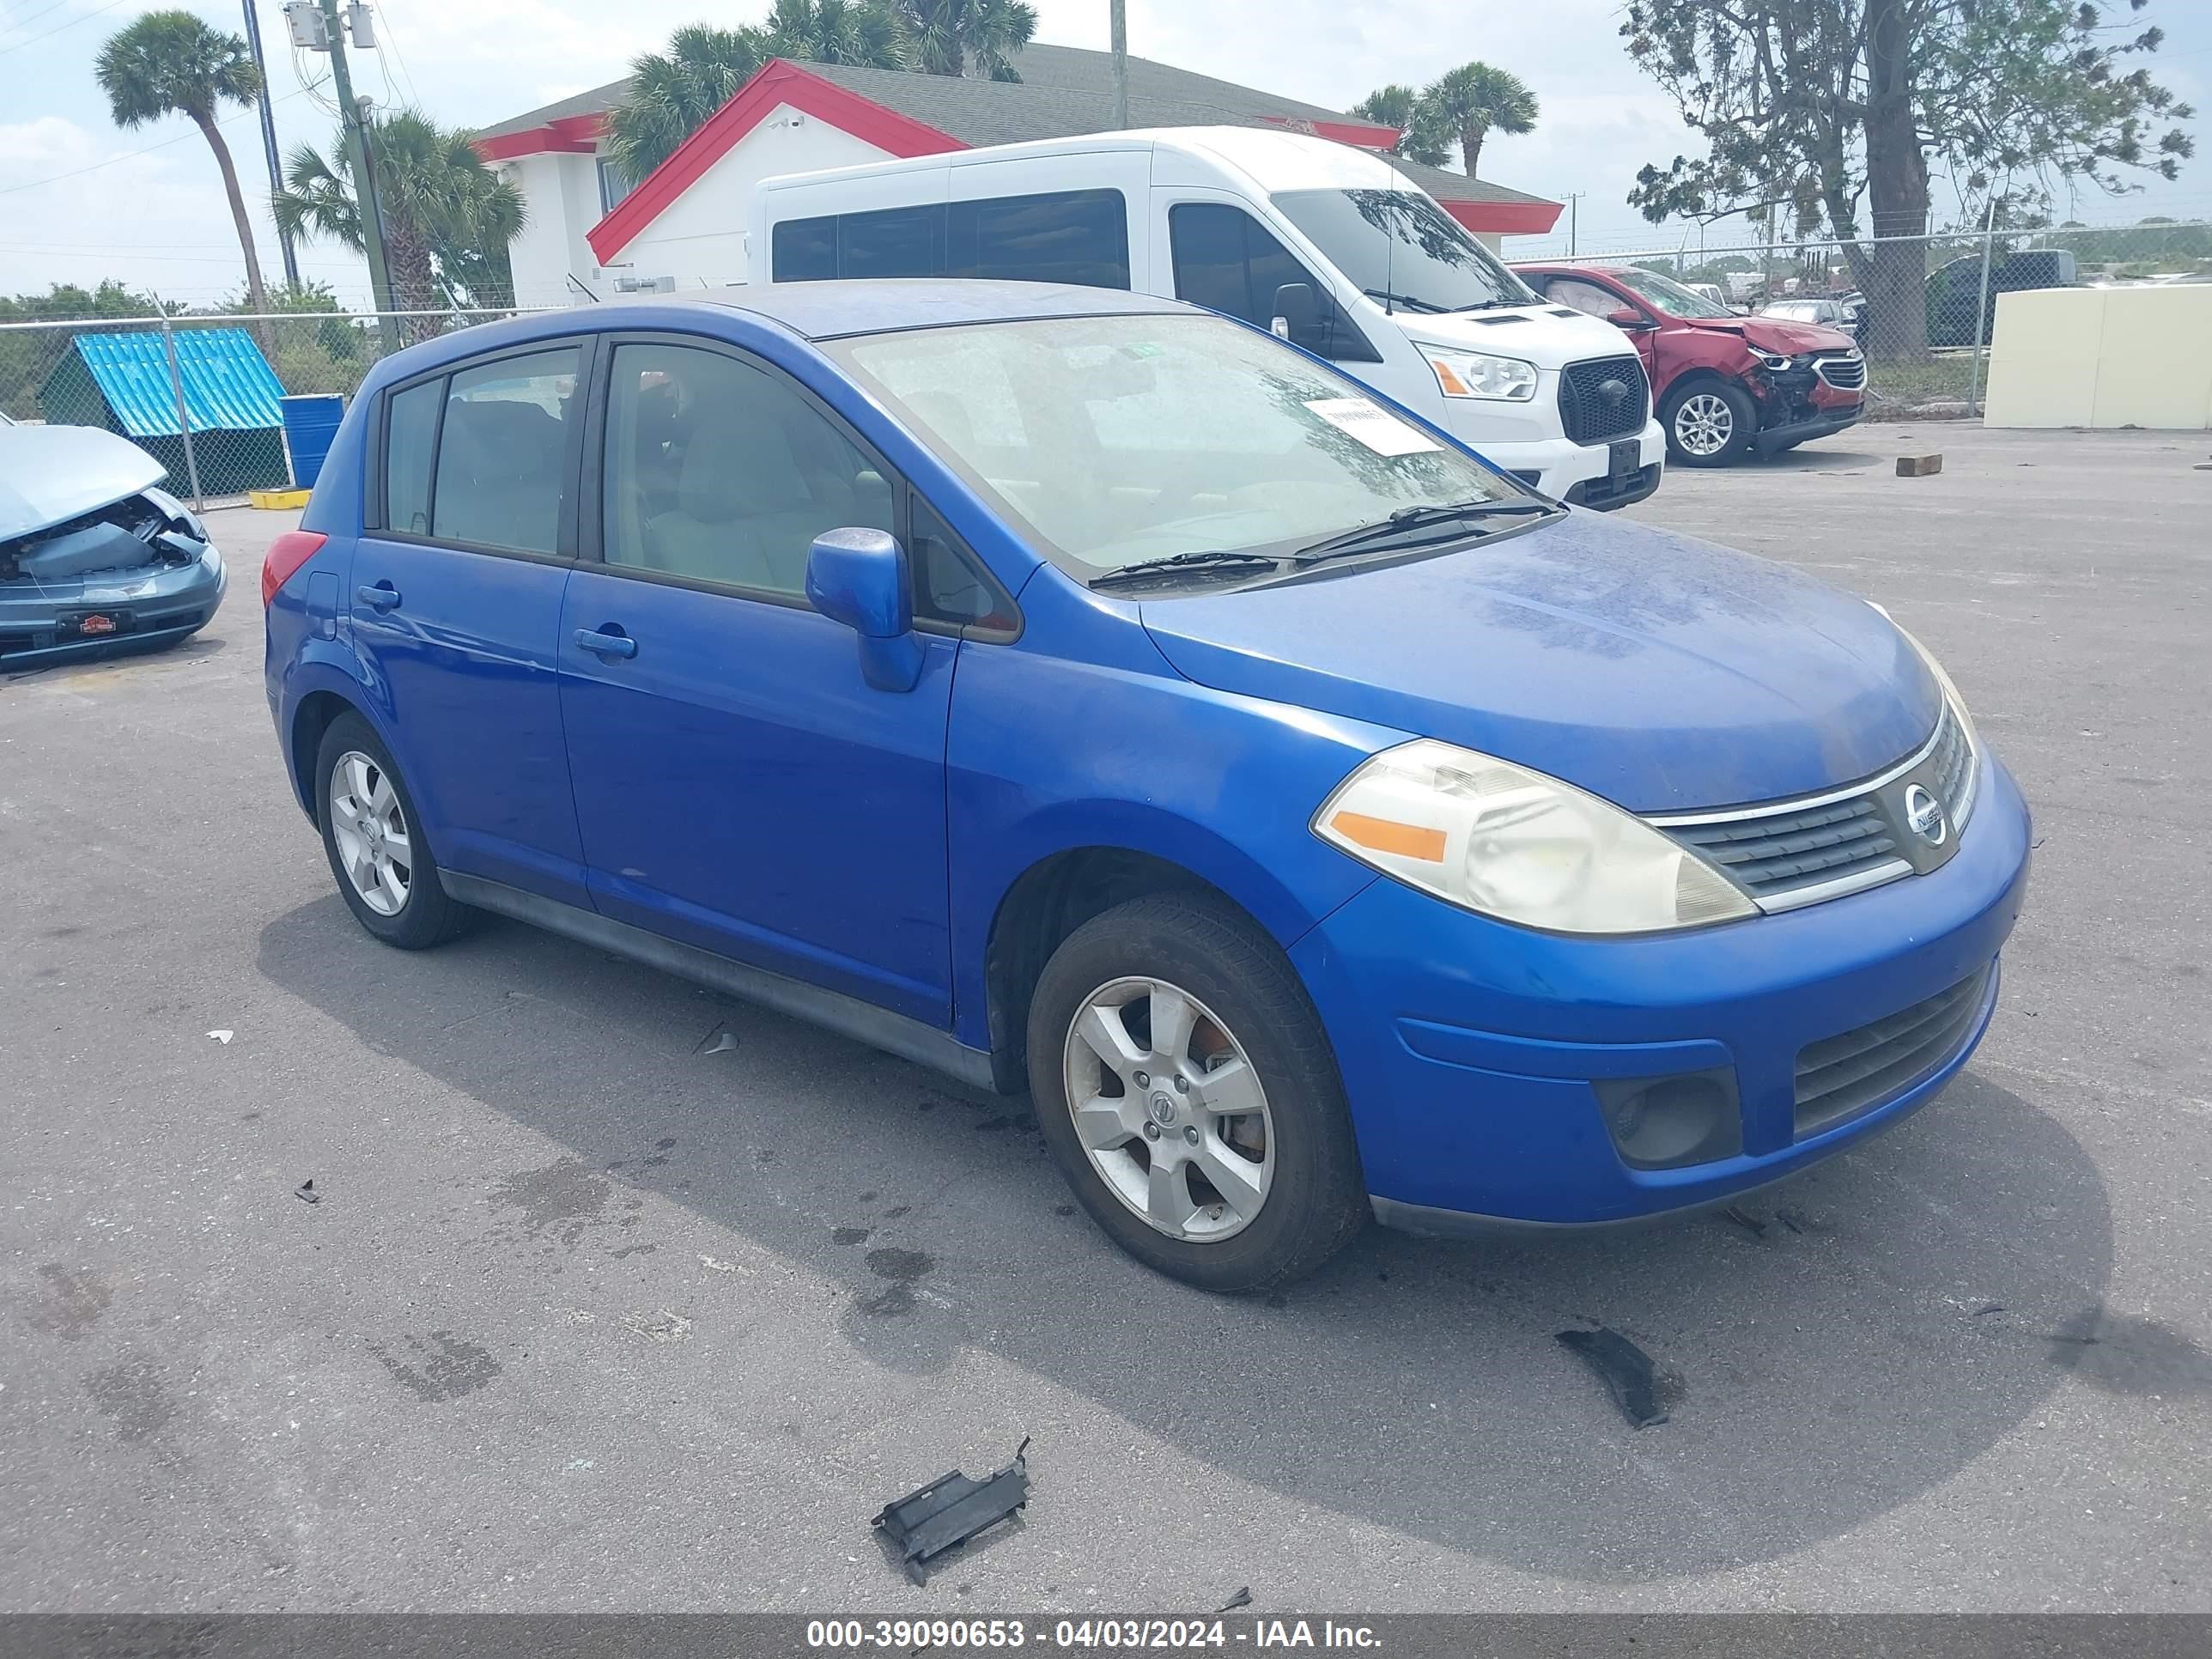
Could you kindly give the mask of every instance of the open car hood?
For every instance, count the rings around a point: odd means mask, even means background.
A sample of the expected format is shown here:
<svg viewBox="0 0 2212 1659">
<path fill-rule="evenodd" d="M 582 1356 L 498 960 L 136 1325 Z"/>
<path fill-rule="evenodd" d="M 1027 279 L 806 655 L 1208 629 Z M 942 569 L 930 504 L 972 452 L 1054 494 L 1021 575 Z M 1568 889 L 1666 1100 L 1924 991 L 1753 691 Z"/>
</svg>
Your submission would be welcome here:
<svg viewBox="0 0 2212 1659">
<path fill-rule="evenodd" d="M 131 441 L 101 429 L 71 426 L 0 426 L 0 543 L 14 540 L 92 514 L 161 483 L 167 473 L 164 465 Z"/>
</svg>

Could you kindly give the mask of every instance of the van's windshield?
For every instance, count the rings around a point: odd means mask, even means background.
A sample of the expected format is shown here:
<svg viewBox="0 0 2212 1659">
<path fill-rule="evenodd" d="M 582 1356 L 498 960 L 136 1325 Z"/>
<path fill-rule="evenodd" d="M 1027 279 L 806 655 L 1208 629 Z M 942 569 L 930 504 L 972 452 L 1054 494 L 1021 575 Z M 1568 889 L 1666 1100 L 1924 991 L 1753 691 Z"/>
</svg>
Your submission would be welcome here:
<svg viewBox="0 0 2212 1659">
<path fill-rule="evenodd" d="M 1259 568 L 1350 530 L 1431 517 L 1430 509 L 1542 504 L 1512 482 L 1382 406 L 1362 386 L 1251 328 L 1205 315 L 1163 314 L 1079 317 L 916 329 L 825 343 L 825 349 L 890 407 L 1043 555 L 1085 582 L 1174 558 L 1186 572 L 1248 554 Z"/>
<path fill-rule="evenodd" d="M 1272 202 L 1351 283 L 1388 309 L 1432 313 L 1537 303 L 1530 289 L 1428 197 L 1417 191 L 1370 189 L 1323 189 L 1276 193 Z"/>
</svg>

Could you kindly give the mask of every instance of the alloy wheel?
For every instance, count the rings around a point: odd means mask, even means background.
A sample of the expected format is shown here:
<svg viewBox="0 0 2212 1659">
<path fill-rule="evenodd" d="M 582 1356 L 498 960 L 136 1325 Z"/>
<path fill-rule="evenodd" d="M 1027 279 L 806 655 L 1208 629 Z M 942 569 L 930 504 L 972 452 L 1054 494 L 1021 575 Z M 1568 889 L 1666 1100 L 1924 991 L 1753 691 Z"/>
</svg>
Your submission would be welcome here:
<svg viewBox="0 0 2212 1659">
<path fill-rule="evenodd" d="M 409 827 L 390 775 L 374 757 L 355 750 L 342 754 L 331 772 L 328 800 L 331 830 L 342 866 L 360 900 L 378 915 L 394 917 L 405 907 L 411 890 L 415 861 Z"/>
<path fill-rule="evenodd" d="M 1267 1200 L 1276 1165 L 1275 1136 L 1264 1089 L 1243 1046 L 1209 1008 L 1180 987 L 1151 977 L 1123 977 L 1103 984 L 1083 1000 L 1066 1036 L 1063 1060 L 1066 1096 L 1079 1141 L 1097 1173 L 1127 1208 L 1167 1237 L 1200 1244 L 1227 1239 L 1252 1224 Z"/>
<path fill-rule="evenodd" d="M 1734 412 L 1726 400 L 1715 393 L 1695 393 L 1680 404 L 1674 420 L 1675 439 L 1685 452 L 1700 458 L 1708 458 L 1723 453 L 1734 438 Z"/>
</svg>

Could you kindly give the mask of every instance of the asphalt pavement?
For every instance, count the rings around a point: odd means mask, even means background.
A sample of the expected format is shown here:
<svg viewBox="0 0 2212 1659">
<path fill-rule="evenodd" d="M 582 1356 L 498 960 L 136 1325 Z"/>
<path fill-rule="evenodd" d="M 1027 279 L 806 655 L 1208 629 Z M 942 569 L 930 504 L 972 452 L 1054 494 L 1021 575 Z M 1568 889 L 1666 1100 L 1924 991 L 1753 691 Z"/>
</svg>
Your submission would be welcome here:
<svg viewBox="0 0 2212 1659">
<path fill-rule="evenodd" d="M 289 514 L 217 513 L 234 585 L 213 626 L 168 654 L 0 680 L 0 1609 L 1211 1610 L 1249 1584 L 1255 1609 L 2212 1609 L 2212 435 L 2139 433 L 2009 434 L 1927 425 L 1856 430 L 1758 468 L 1670 476 L 1634 516 L 1778 557 L 1884 603 L 1942 658 L 2036 811 L 2034 882 L 1994 1027 L 1968 1072 L 1905 1127 L 1725 1215 L 1597 1239 L 1448 1245 L 1370 1231 L 1317 1279 L 1264 1301 L 1217 1300 L 1152 1276 L 1109 1248 L 1073 1207 L 1022 1104 L 964 1098 L 911 1066 L 586 948 L 502 921 L 439 953 L 393 952 L 354 926 L 283 775 L 261 689 L 258 556 Z M 1028 1513 L 912 1588 L 869 1532 L 878 1507 L 946 1470 L 996 1468 L 1030 1437 Z M 1670 1374 L 1670 1420 L 1638 1431 L 1554 1334 L 1595 1322 L 1627 1333 Z M 1940 476 L 1897 478 L 1893 456 L 1934 450 Z"/>
</svg>

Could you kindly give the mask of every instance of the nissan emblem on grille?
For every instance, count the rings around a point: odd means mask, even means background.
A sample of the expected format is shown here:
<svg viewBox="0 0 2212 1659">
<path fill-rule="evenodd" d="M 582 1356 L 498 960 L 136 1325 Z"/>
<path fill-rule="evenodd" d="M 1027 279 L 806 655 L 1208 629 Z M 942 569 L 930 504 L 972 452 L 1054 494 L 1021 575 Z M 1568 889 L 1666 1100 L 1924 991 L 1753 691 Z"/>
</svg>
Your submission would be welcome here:
<svg viewBox="0 0 2212 1659">
<path fill-rule="evenodd" d="M 1941 846 L 1948 835 L 1948 825 L 1942 805 L 1928 790 L 1917 783 L 1908 786 L 1905 797 L 1905 815 L 1908 826 L 1930 846 Z"/>
</svg>

